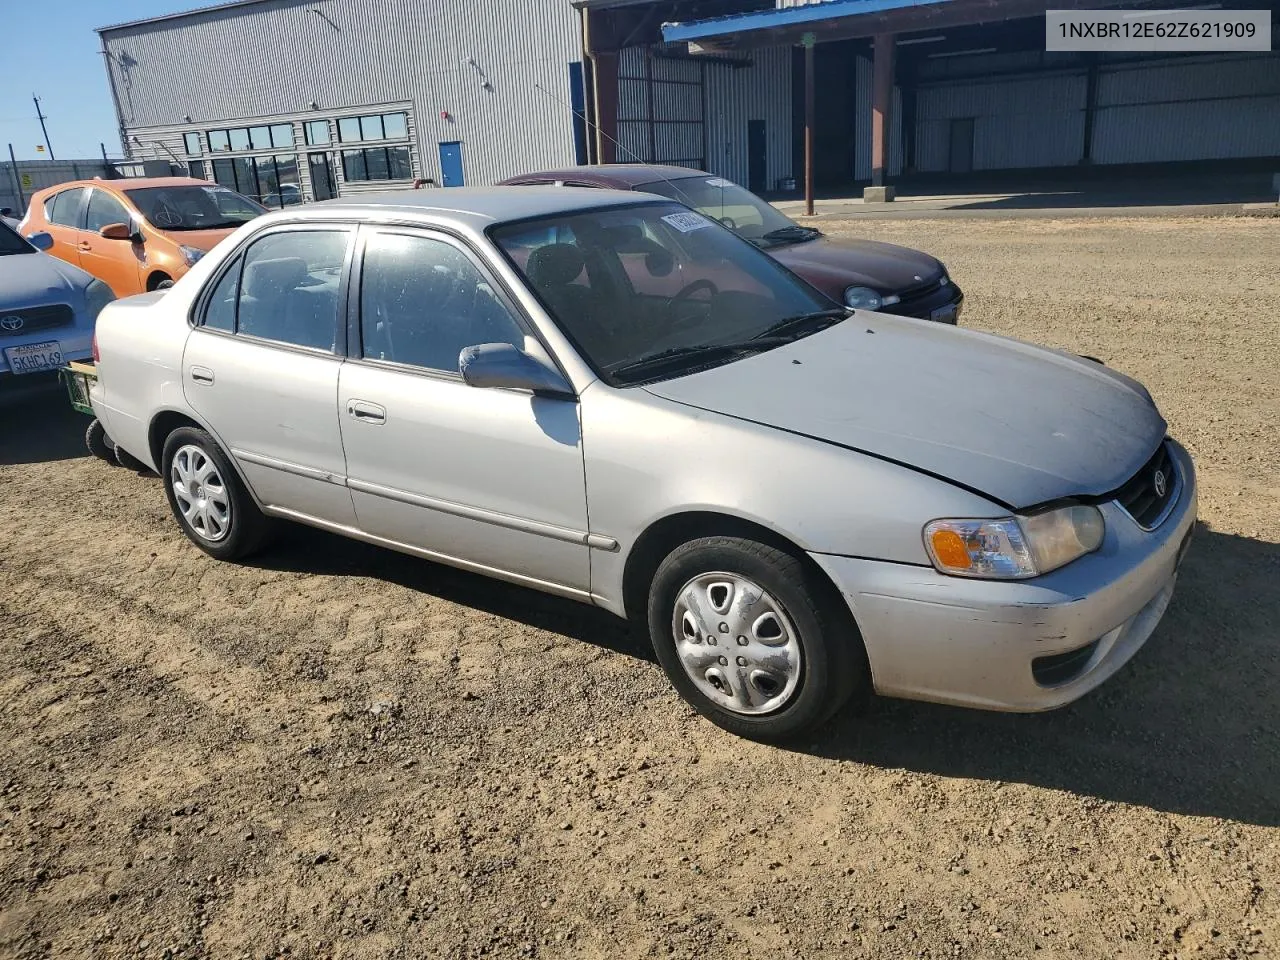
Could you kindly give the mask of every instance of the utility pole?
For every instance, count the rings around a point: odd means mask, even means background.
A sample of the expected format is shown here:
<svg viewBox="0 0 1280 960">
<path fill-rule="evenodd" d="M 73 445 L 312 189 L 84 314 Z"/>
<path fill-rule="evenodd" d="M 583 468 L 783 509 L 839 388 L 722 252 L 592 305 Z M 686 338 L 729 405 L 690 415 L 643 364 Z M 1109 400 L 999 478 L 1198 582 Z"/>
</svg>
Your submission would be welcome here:
<svg viewBox="0 0 1280 960">
<path fill-rule="evenodd" d="M 52 150 L 44 120 L 48 119 L 41 111 L 39 98 L 33 93 L 33 101 L 35 105 L 38 119 L 40 123 L 44 137 L 45 145 L 48 151 L 50 160 L 56 159 Z"/>
</svg>

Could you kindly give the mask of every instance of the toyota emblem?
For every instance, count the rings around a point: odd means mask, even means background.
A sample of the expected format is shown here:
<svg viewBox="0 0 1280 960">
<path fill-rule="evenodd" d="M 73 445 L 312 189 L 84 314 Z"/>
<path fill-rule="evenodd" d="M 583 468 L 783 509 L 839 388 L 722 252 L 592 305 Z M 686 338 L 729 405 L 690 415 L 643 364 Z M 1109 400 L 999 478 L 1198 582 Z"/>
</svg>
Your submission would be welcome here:
<svg viewBox="0 0 1280 960">
<path fill-rule="evenodd" d="M 1167 491 L 1167 479 L 1163 470 L 1157 469 L 1154 474 L 1153 481 L 1154 490 L 1158 498 L 1163 498 Z"/>
<path fill-rule="evenodd" d="M 23 327 L 24 321 L 21 316 L 13 315 L 0 318 L 0 328 L 9 331 L 18 331 Z"/>
</svg>

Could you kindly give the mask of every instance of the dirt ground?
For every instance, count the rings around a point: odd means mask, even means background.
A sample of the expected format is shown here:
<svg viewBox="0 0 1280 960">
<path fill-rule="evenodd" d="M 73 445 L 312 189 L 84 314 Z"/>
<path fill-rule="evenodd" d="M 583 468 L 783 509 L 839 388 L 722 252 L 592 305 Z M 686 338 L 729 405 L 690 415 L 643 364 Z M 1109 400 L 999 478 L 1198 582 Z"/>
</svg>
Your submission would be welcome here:
<svg viewBox="0 0 1280 960">
<path fill-rule="evenodd" d="M 248 567 L 215 564 L 180 536 L 156 480 L 84 457 L 79 436 L 85 424 L 52 388 L 3 392 L 0 416 L 0 957 L 892 957 L 1280 957 L 1280 222 L 1266 219 L 826 222 L 824 228 L 919 246 L 943 257 L 968 295 L 962 323 L 1098 356 L 1145 381 L 1200 468 L 1202 523 L 1166 619 L 1139 657 L 1100 691 L 1055 714 L 1013 717 L 886 700 L 837 721 L 816 742 L 788 751 L 740 741 L 697 718 L 674 695 L 649 654 L 615 621 L 590 609 L 300 528 Z"/>
</svg>

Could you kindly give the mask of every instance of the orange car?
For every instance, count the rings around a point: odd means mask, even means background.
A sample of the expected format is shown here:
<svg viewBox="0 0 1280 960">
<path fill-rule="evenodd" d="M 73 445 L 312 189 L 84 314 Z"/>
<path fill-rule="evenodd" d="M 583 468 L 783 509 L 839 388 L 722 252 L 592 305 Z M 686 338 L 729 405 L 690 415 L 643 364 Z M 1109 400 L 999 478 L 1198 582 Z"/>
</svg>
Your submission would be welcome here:
<svg viewBox="0 0 1280 960">
<path fill-rule="evenodd" d="M 106 180 L 97 179 L 67 182 L 34 193 L 26 215 L 19 227 L 23 237 L 46 231 L 55 240 L 48 253 L 80 268 L 109 284 L 117 298 L 168 287 L 220 241 L 240 225 L 267 211 L 259 203 L 215 183 L 196 179 L 173 177 Z"/>
</svg>

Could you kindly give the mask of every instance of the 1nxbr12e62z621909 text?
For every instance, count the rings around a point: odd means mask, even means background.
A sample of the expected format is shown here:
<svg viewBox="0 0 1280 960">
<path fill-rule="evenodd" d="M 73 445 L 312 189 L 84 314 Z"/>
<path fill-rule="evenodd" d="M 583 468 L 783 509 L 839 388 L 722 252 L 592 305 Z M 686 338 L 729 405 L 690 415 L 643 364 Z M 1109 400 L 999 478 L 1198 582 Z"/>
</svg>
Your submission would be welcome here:
<svg viewBox="0 0 1280 960">
<path fill-rule="evenodd" d="M 1267 10 L 1183 10 L 1157 11 L 1046 11 L 1046 51 L 1132 51 L 1136 52 L 1271 51 L 1271 12 Z"/>
</svg>

